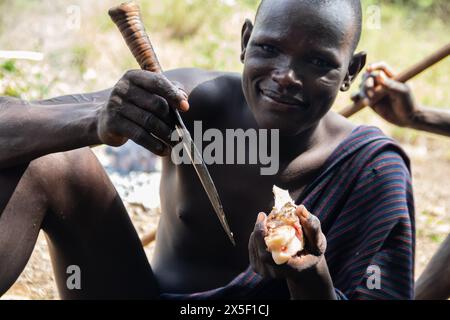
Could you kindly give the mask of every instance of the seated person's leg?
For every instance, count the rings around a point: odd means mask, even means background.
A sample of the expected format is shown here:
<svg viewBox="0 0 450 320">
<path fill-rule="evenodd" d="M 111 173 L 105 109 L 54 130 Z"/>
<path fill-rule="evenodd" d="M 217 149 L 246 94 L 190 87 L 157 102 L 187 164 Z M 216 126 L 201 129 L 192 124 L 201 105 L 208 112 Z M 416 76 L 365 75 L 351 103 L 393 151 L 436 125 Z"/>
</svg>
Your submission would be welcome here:
<svg viewBox="0 0 450 320">
<path fill-rule="evenodd" d="M 24 238 L 22 246 L 17 245 L 17 258 L 11 257 L 8 266 L 17 259 L 23 263 L 14 267 L 16 271 L 11 273 L 9 281 L 14 281 L 26 263 L 34 245 L 40 225 L 46 233 L 57 284 L 61 298 L 76 299 L 103 298 L 154 298 L 158 296 L 156 282 L 136 232 L 118 195 L 100 164 L 89 149 L 81 149 L 70 152 L 50 155 L 34 161 L 25 173 L 20 183 L 0 221 L 0 229 L 10 229 L 10 225 L 15 225 L 15 232 L 9 236 L 7 245 L 1 245 L 0 251 L 8 253 L 8 247 L 13 247 L 19 238 Z M 81 273 L 81 289 L 68 289 L 67 280 L 72 274 L 67 272 L 71 265 L 79 266 Z M 24 205 L 20 220 L 16 210 L 19 203 Z M 23 179 L 25 184 L 23 189 L 19 189 Z"/>
<path fill-rule="evenodd" d="M 415 300 L 445 300 L 450 298 L 450 234 L 436 252 L 415 284 Z"/>
<path fill-rule="evenodd" d="M 0 170 L 0 270 L 0 296 L 8 290 L 11 285 L 15 282 L 25 267 L 34 248 L 47 207 L 45 195 L 37 182 L 33 177 L 34 171 L 34 166 L 30 165 L 29 167 L 25 166 Z"/>
</svg>

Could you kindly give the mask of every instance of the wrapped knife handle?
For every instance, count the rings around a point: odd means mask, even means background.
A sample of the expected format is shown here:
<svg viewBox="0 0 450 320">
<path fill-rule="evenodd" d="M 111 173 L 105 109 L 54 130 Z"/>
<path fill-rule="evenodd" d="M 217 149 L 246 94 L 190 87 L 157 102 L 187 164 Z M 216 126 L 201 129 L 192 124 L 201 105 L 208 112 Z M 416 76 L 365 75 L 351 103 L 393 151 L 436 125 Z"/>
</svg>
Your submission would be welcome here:
<svg viewBox="0 0 450 320">
<path fill-rule="evenodd" d="M 120 4 L 119 6 L 110 9 L 108 13 L 115 24 L 116 24 L 120 31 L 129 48 L 133 54 L 141 68 L 141 69 L 157 73 L 161 73 L 162 71 L 160 64 L 145 30 L 144 25 L 141 18 L 139 6 L 133 2 L 128 2 Z"/>
<path fill-rule="evenodd" d="M 162 73 L 162 69 L 147 34 L 141 18 L 139 6 L 133 2 L 127 2 L 110 9 L 108 13 L 113 21 L 119 29 L 128 46 L 141 68 L 141 69 L 156 73 Z M 173 106 L 176 118 L 180 125 L 185 128 L 184 124 L 177 108 L 186 111 L 189 109 L 189 104 L 187 100 L 187 95 L 181 88 L 180 91 L 185 97 L 185 99 L 181 101 L 179 106 Z"/>
</svg>

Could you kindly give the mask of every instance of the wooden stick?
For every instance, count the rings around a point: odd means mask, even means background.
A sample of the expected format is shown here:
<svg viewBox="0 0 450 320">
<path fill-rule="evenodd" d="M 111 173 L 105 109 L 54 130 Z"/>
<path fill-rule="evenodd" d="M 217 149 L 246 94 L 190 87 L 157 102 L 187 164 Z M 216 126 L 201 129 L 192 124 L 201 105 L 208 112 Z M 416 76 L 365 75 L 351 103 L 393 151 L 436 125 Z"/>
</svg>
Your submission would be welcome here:
<svg viewBox="0 0 450 320">
<path fill-rule="evenodd" d="M 394 77 L 394 80 L 401 82 L 406 82 L 443 59 L 450 55 L 450 43 L 449 43 L 421 61 Z M 344 109 L 340 111 L 340 114 L 346 117 L 349 117 L 363 109 L 368 103 L 368 99 L 360 99 L 353 104 L 344 108 Z M 372 105 L 373 105 L 380 101 L 386 94 L 385 90 L 381 86 L 377 86 L 374 91 L 374 97 L 370 100 Z"/>
</svg>

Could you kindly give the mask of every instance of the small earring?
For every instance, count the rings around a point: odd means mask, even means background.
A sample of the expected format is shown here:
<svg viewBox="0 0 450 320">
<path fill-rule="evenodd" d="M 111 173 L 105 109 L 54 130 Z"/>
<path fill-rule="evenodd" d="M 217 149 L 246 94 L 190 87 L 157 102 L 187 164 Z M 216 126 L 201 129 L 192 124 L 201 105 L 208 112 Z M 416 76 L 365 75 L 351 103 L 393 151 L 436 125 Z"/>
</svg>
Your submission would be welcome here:
<svg viewBox="0 0 450 320">
<path fill-rule="evenodd" d="M 349 89 L 350 87 L 350 83 L 348 82 L 344 82 L 341 87 L 341 90 L 345 91 Z"/>
</svg>

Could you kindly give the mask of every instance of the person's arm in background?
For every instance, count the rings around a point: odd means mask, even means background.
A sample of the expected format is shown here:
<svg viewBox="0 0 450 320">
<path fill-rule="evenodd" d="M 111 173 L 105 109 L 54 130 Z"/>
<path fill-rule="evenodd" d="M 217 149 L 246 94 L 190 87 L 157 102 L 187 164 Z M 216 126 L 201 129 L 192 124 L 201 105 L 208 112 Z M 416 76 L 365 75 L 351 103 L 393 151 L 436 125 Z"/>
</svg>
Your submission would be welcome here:
<svg viewBox="0 0 450 320">
<path fill-rule="evenodd" d="M 393 73 L 389 67 L 384 63 L 375 63 L 367 68 L 367 72 L 376 74 L 376 76 L 367 79 L 363 87 L 367 97 L 370 99 L 373 95 L 374 88 L 379 85 L 383 87 L 388 95 L 380 101 L 371 107 L 376 113 L 389 122 L 396 125 L 443 135 L 450 136 L 450 110 L 441 109 L 426 107 L 416 103 L 412 93 L 410 87 L 406 84 L 393 80 Z"/>
<path fill-rule="evenodd" d="M 413 125 L 412 124 L 411 128 L 419 130 L 428 131 L 434 133 L 443 135 L 450 136 L 450 111 L 446 110 L 439 109 L 425 108 L 419 108 L 416 112 Z"/>
<path fill-rule="evenodd" d="M 392 79 L 394 76 L 392 70 L 384 63 L 375 63 L 367 68 L 367 72 L 373 72 L 378 73 L 377 76 L 368 79 L 363 85 L 366 96 L 370 99 L 373 95 L 374 88 L 380 85 L 387 91 L 388 95 L 372 107 L 376 113 L 389 122 L 396 125 L 443 135 L 450 136 L 450 110 L 436 109 L 421 106 L 417 104 L 408 85 L 399 82 Z M 450 295 L 450 234 L 434 255 L 424 271 L 415 284 L 415 299 L 448 299 Z"/>
</svg>

